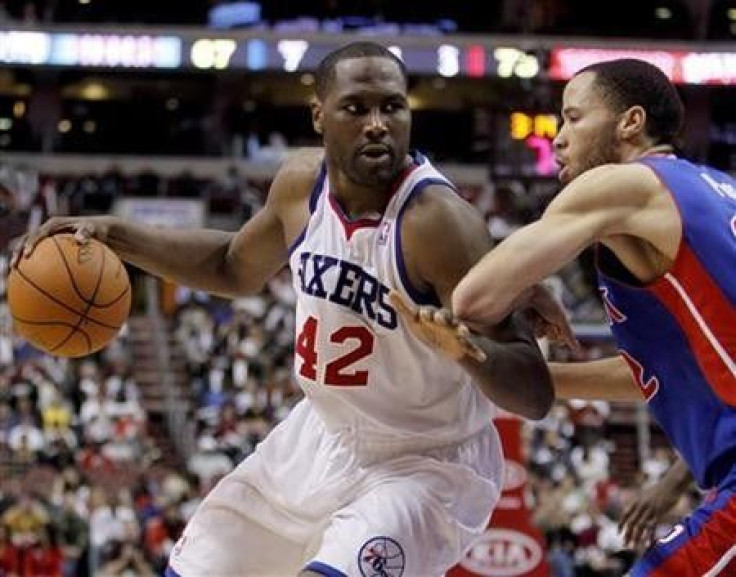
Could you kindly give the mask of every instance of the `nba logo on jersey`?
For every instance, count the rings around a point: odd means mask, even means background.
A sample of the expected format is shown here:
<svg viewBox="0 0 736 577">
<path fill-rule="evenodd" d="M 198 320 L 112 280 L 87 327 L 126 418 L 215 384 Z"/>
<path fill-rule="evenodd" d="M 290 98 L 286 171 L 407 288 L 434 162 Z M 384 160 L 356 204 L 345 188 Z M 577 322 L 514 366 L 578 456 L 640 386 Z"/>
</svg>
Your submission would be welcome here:
<svg viewBox="0 0 736 577">
<path fill-rule="evenodd" d="M 381 224 L 381 226 L 378 238 L 378 245 L 384 246 L 387 244 L 391 227 L 391 220 L 384 220 Z"/>
<path fill-rule="evenodd" d="M 389 537 L 374 537 L 366 542 L 361 548 L 358 557 L 359 567 L 363 577 L 400 577 L 403 575 L 405 566 L 405 556 L 402 548 L 397 541 Z"/>
</svg>

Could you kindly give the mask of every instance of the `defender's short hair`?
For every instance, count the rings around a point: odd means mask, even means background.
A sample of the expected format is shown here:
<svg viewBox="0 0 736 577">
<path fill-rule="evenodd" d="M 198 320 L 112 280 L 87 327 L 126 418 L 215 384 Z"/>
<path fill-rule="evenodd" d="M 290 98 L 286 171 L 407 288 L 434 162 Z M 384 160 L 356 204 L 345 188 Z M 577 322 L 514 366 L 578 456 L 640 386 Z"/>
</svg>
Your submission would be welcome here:
<svg viewBox="0 0 736 577">
<path fill-rule="evenodd" d="M 684 105 L 675 87 L 659 68 L 647 62 L 636 59 L 619 59 L 590 65 L 577 72 L 576 76 L 585 72 L 591 72 L 595 74 L 594 84 L 608 105 L 615 111 L 620 113 L 633 106 L 640 106 L 645 110 L 647 117 L 646 126 L 647 134 L 658 144 L 675 144 L 684 124 Z"/>
</svg>

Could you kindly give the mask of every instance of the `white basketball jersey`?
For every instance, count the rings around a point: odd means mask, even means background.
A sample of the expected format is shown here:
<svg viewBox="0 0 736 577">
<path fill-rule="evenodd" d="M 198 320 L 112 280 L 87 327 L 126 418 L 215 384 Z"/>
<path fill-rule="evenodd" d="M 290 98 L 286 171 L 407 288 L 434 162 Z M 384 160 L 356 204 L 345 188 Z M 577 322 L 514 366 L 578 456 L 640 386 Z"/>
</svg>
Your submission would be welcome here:
<svg viewBox="0 0 736 577">
<path fill-rule="evenodd" d="M 311 217 L 304 231 L 290 249 L 290 261 L 297 295 L 295 371 L 299 383 L 329 430 L 350 429 L 371 439 L 423 439 L 439 444 L 453 442 L 467 437 L 488 426 L 496 408 L 474 385 L 462 367 L 416 339 L 388 301 L 389 290 L 395 289 L 416 303 L 429 304 L 433 297 L 419 292 L 409 281 L 403 258 L 400 233 L 403 214 L 409 202 L 430 184 L 445 184 L 447 194 L 456 194 L 449 181 L 424 158 L 417 154 L 414 166 L 402 175 L 382 217 L 350 221 L 344 214 L 330 189 L 324 166 L 310 200 Z M 427 238 L 426 243 L 442 242 L 442 238 Z"/>
</svg>

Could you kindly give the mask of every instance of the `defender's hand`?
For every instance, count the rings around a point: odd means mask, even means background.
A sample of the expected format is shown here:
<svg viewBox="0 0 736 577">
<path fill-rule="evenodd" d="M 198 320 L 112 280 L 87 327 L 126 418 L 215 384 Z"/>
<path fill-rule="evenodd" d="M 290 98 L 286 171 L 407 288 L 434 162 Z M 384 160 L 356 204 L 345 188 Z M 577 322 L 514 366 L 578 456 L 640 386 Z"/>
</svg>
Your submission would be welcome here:
<svg viewBox="0 0 736 577">
<path fill-rule="evenodd" d="M 458 361 L 468 357 L 478 362 L 486 361 L 486 353 L 472 341 L 470 331 L 467 326 L 457 321 L 449 310 L 428 306 L 417 307 L 412 303 L 408 301 L 399 293 L 391 290 L 389 301 L 404 319 L 415 336 L 424 343 L 440 351 L 451 359 Z"/>
<path fill-rule="evenodd" d="M 548 289 L 543 284 L 538 284 L 533 288 L 533 292 L 524 313 L 531 321 L 537 338 L 546 337 L 552 341 L 565 345 L 573 351 L 579 351 L 580 344 L 575 337 L 566 312 Z"/>
<path fill-rule="evenodd" d="M 16 267 L 21 258 L 28 258 L 32 253 L 38 243 L 45 238 L 64 232 L 69 232 L 73 233 L 77 242 L 83 244 L 93 237 L 105 243 L 109 224 L 108 217 L 87 218 L 73 217 L 52 217 L 36 230 L 21 237 L 16 244 L 10 261 L 11 267 Z"/>
<path fill-rule="evenodd" d="M 642 491 L 640 495 L 626 507 L 619 522 L 619 529 L 624 538 L 624 542 L 634 549 L 642 549 L 648 547 L 654 539 L 657 526 L 663 519 L 668 512 L 672 510 L 679 500 L 680 493 L 676 491 L 665 491 L 658 483 Z"/>
</svg>

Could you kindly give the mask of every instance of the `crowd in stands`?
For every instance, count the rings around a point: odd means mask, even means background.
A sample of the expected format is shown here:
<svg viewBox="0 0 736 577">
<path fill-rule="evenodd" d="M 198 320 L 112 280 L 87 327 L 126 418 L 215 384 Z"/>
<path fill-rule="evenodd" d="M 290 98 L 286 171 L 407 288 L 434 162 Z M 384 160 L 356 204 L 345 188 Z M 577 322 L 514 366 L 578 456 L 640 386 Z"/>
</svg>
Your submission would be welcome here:
<svg viewBox="0 0 736 577">
<path fill-rule="evenodd" d="M 641 490 L 656 483 L 673 463 L 672 450 L 659 446 L 639 466 L 639 471 L 630 478 L 617 477 L 611 474 L 611 461 L 617 449 L 608 432 L 607 421 L 611 408 L 607 403 L 574 401 L 566 403 L 558 401 L 549 416 L 539 424 L 529 428 L 529 465 L 532 513 L 534 525 L 546 535 L 549 562 L 553 577 L 618 577 L 625 574 L 636 553 L 625 548 L 618 524 L 627 503 L 638 496 Z M 656 527 L 653 536 L 657 538 L 664 537 L 679 518 L 687 515 L 702 496 L 694 489 L 682 497 L 676 508 Z"/>
<path fill-rule="evenodd" d="M 101 355 L 74 362 L 42 354 L 12 335 L 4 288 L 0 287 L 0 508 L 0 575 L 19 577 L 70 577 L 82 575 L 128 575 L 127 567 L 134 567 L 136 575 L 159 575 L 167 555 L 184 522 L 180 508 L 197 496 L 189 489 L 198 485 L 157 467 L 161 453 L 147 433 L 147 417 L 140 404 L 140 392 L 131 373 L 131 360 L 125 332 Z"/>
<path fill-rule="evenodd" d="M 302 396 L 292 377 L 295 296 L 289 271 L 282 271 L 259 296 L 229 302 L 180 288 L 177 294 L 178 307 L 170 320 L 171 335 L 184 362 L 184 386 L 194 400 L 190 412 L 196 425 L 194 449 L 180 468 L 162 464 L 161 453 L 149 433 L 126 331 L 100 356 L 72 362 L 39 354 L 12 335 L 6 302 L 0 298 L 0 561 L 0 574 L 43 577 L 90 575 L 159 575 L 181 529 L 203 495 L 252 450 Z M 530 477 L 529 493 L 535 522 L 547 537 L 553 577 L 620 575 L 631 555 L 623 552 L 615 524 L 632 490 L 656 479 L 669 467 L 670 453 L 656 453 L 637 479 L 611 479 L 610 460 L 617 447 L 607 437 L 608 403 L 558 403 L 544 422 L 526 426 Z M 50 209 L 76 212 L 89 209 L 88 197 L 156 191 L 158 195 L 188 193 L 212 202 L 213 190 L 229 189 L 230 201 L 246 219 L 262 203 L 265 187 L 233 172 L 223 182 L 205 181 L 188 176 L 170 180 L 154 174 L 134 178 L 113 172 L 106 175 L 41 177 L 41 197 L 30 195 L 11 204 L 10 213 L 27 218 L 37 209 L 44 217 Z M 491 233 L 499 240 L 539 212 L 545 199 L 523 194 L 524 187 L 507 185 L 484 188 L 468 187 L 464 193 L 486 215 Z M 601 323 L 604 315 L 593 292 L 588 265 L 584 260 L 565 271 L 552 283 L 577 322 Z M 614 352 L 604 338 L 589 341 L 581 355 L 595 359 Z M 0 296 L 4 294 L 6 259 L 1 262 Z M 552 347 L 552 358 L 569 358 L 570 353 Z"/>
</svg>

